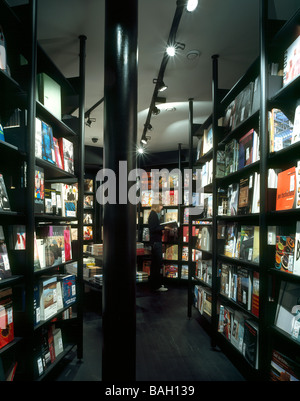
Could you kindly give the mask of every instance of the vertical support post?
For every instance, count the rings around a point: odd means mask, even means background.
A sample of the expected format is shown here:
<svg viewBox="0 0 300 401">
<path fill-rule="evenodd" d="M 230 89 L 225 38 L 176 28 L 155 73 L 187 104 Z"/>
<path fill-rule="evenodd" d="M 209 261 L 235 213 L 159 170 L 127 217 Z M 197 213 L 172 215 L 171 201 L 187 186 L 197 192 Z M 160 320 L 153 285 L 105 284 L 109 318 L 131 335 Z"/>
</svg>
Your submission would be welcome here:
<svg viewBox="0 0 300 401">
<path fill-rule="evenodd" d="M 179 198 L 178 206 L 177 211 L 178 209 L 178 219 L 180 225 L 180 223 L 182 214 L 182 210 L 183 190 L 183 184 L 182 186 L 183 180 L 181 179 L 179 179 L 178 184 L 179 182 L 179 187 L 178 191 L 181 191 Z M 180 177 L 182 177 L 182 157 L 181 153 L 182 149 L 182 145 L 180 142 L 178 145 L 178 169 L 180 173 Z M 179 254 L 182 254 L 182 241 L 180 242 L 179 240 L 178 249 Z M 181 267 L 180 276 L 178 277 L 181 277 L 182 271 L 182 264 Z"/>
<path fill-rule="evenodd" d="M 268 66 L 266 42 L 268 11 L 268 0 L 260 0 L 260 79 L 261 83 L 260 92 L 260 156 L 260 216 L 259 214 L 260 238 L 259 250 L 260 258 L 260 282 L 259 295 L 260 299 L 259 310 L 259 364 L 260 376 L 266 378 L 268 367 L 268 356 L 267 337 L 268 325 L 267 321 L 268 285 L 267 281 L 268 277 L 266 267 L 268 265 L 267 254 L 267 220 L 266 216 L 267 208 L 268 170 L 267 163 L 267 156 L 269 152 L 268 145 L 268 129 L 267 124 L 268 118 L 267 102 L 268 86 Z"/>
<path fill-rule="evenodd" d="M 78 155 L 78 162 L 79 166 L 78 173 L 78 198 L 83 201 L 84 193 L 84 176 L 85 154 L 84 144 L 85 132 L 85 114 L 84 110 L 85 104 L 85 69 L 86 47 L 86 36 L 82 35 L 79 37 L 80 43 L 80 51 L 79 58 L 80 56 L 79 71 L 80 84 L 79 99 L 79 132 Z M 80 222 L 78 232 L 78 273 L 77 277 L 78 283 L 77 295 L 78 301 L 78 307 L 77 311 L 78 315 L 78 326 L 77 353 L 78 360 L 79 359 L 83 358 L 83 302 L 84 294 L 83 271 L 83 230 L 82 226 L 83 218 L 83 202 L 80 201 L 77 208 L 78 220 Z"/>
<path fill-rule="evenodd" d="M 136 345 L 136 314 L 135 310 L 136 260 L 136 205 L 130 204 L 127 197 L 127 181 L 128 173 L 136 168 L 137 108 L 137 32 L 138 0 L 118 0 L 114 2 L 106 0 L 105 21 L 105 78 L 104 93 L 105 97 L 104 110 L 104 168 L 113 171 L 116 178 L 116 204 L 107 202 L 104 206 L 103 243 L 103 311 L 102 317 L 103 329 L 102 381 L 135 381 Z M 123 196 L 126 188 L 126 198 Z"/>
<path fill-rule="evenodd" d="M 29 57 L 30 77 L 30 85 L 28 95 L 28 105 L 27 148 L 27 176 L 26 211 L 27 221 L 26 244 L 26 270 L 25 274 L 26 314 L 26 320 L 25 335 L 29 340 L 29 345 L 26 350 L 27 356 L 27 360 L 31 361 L 25 374 L 28 380 L 33 380 L 34 372 L 34 365 L 33 354 L 34 344 L 33 340 L 34 328 L 34 316 L 33 312 L 34 296 L 34 271 L 33 267 L 34 255 L 34 242 L 35 222 L 34 203 L 35 181 L 35 131 L 36 109 L 36 82 L 37 60 L 37 0 L 30 0 L 31 26 L 31 56 Z"/>
<path fill-rule="evenodd" d="M 192 217 L 190 212 L 189 215 L 189 234 L 188 257 L 188 317 L 191 318 L 192 314 L 192 305 L 193 301 L 192 288 Z M 189 99 L 189 171 L 191 172 L 193 168 L 193 121 L 194 117 L 193 110 L 193 99 Z M 192 194 L 189 194 L 189 207 L 192 208 Z M 192 183 L 189 183 L 189 190 L 192 190 Z M 192 174 L 190 174 L 190 178 L 192 179 Z"/>
<path fill-rule="evenodd" d="M 218 289 L 217 243 L 217 191 L 216 174 L 217 158 L 218 136 L 218 59 L 219 55 L 212 55 L 212 91 L 213 109 L 212 118 L 213 140 L 213 193 L 212 191 L 213 199 L 213 207 L 212 230 L 212 267 L 213 271 L 212 278 L 212 330 L 211 343 L 212 347 L 216 347 L 216 340 L 218 320 L 217 317 L 217 305 L 218 297 L 217 293 Z"/>
</svg>

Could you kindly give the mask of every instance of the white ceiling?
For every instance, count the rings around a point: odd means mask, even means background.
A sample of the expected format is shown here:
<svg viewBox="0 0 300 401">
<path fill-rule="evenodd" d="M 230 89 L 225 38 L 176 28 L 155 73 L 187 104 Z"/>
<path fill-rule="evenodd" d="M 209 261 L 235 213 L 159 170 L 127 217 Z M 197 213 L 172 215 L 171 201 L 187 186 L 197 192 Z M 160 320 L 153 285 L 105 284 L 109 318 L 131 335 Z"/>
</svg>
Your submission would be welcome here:
<svg viewBox="0 0 300 401">
<path fill-rule="evenodd" d="M 167 103 L 161 106 L 161 113 L 151 118 L 153 129 L 147 150 L 152 152 L 178 149 L 178 143 L 182 143 L 184 148 L 188 148 L 188 98 L 194 98 L 194 118 L 197 123 L 203 122 L 211 112 L 211 101 L 212 55 L 219 54 L 219 87 L 223 89 L 231 87 L 247 69 L 257 56 L 259 47 L 259 0 L 199 0 L 198 9 L 193 13 L 184 12 L 177 33 L 176 40 L 185 44 L 185 48 L 175 59 L 170 59 L 163 79 L 169 88 L 163 94 L 167 99 Z M 38 36 L 39 42 L 65 76 L 70 77 L 77 76 L 79 69 L 79 35 L 86 35 L 86 111 L 104 96 L 104 0 L 38 0 Z M 176 8 L 176 0 L 139 0 L 138 45 L 138 143 L 140 140 L 154 88 L 153 79 L 157 77 Z M 96 119 L 95 123 L 85 129 L 85 145 L 95 145 L 90 138 L 98 138 L 97 146 L 103 146 L 103 103 L 91 113 L 91 117 Z M 288 18 L 299 6 L 299 0 L 275 0 L 276 7 L 271 11 L 281 18 Z M 186 55 L 192 50 L 198 50 L 201 56 L 193 60 L 189 60 Z M 22 1 L 12 0 L 8 3 L 22 3 Z M 165 111 L 171 107 L 175 107 L 176 111 Z"/>
</svg>

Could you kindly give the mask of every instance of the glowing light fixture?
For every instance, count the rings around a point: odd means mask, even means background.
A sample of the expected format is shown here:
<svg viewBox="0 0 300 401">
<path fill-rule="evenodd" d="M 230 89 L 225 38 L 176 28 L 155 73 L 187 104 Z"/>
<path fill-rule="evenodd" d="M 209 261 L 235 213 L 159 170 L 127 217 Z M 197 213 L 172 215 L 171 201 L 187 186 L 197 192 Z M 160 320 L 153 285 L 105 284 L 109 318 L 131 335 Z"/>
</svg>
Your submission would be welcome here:
<svg viewBox="0 0 300 401">
<path fill-rule="evenodd" d="M 175 44 L 169 45 L 168 44 L 166 51 L 167 53 L 170 57 L 174 57 L 176 53 L 177 50 L 183 50 L 185 49 L 185 45 L 184 43 L 176 42 Z"/>
<path fill-rule="evenodd" d="M 192 12 L 197 8 L 198 4 L 198 0 L 188 0 L 187 5 L 187 11 Z"/>
</svg>

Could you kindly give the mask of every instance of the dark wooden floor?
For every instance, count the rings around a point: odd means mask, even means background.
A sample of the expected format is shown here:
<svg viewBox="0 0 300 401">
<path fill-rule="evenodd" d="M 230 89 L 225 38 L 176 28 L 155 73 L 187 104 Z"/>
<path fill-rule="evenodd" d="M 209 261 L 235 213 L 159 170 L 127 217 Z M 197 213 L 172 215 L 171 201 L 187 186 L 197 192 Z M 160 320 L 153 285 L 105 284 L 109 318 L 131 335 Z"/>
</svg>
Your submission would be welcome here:
<svg viewBox="0 0 300 401">
<path fill-rule="evenodd" d="M 142 284 L 137 287 L 136 311 L 137 330 L 136 335 L 136 381 L 245 381 L 240 373 L 222 352 L 212 349 L 210 345 L 210 338 L 198 322 L 198 313 L 195 309 L 191 318 L 187 318 L 187 289 L 181 286 L 169 286 L 169 291 L 164 293 L 154 293 L 149 291 L 146 285 Z M 101 317 L 98 309 L 92 306 L 98 297 L 94 295 L 93 303 L 87 306 L 84 321 L 84 360 L 78 363 L 75 352 L 71 354 L 67 362 L 63 364 L 58 375 L 48 379 L 59 381 L 101 381 Z"/>
</svg>

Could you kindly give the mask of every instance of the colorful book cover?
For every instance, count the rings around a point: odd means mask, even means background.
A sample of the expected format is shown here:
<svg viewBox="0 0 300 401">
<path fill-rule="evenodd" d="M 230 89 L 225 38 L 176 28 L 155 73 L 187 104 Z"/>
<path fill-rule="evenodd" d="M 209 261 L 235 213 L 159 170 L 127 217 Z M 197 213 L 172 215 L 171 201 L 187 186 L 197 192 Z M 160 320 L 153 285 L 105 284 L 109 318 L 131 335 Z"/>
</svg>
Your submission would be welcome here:
<svg viewBox="0 0 300 401">
<path fill-rule="evenodd" d="M 4 178 L 2 174 L 0 174 L 0 212 L 1 210 L 6 211 L 10 211 L 10 204 L 6 188 Z"/>
<path fill-rule="evenodd" d="M 49 125 L 42 121 L 42 158 L 47 161 L 53 164 L 55 164 L 55 156 L 54 152 L 53 135 L 52 129 Z"/>
<path fill-rule="evenodd" d="M 3 227 L 1 225 L 0 227 L 0 280 L 10 277 L 12 274 L 9 260 L 8 255 L 7 248 L 4 235 Z"/>
<path fill-rule="evenodd" d="M 295 207 L 296 192 L 296 167 L 291 168 L 286 170 L 279 173 L 278 176 L 277 190 L 276 199 L 276 210 L 282 210 L 291 209 Z"/>
<path fill-rule="evenodd" d="M 283 80 L 283 84 L 284 86 L 290 83 L 291 82 L 300 75 L 300 34 L 295 41 L 287 48 L 284 54 L 284 61 Z"/>
</svg>

